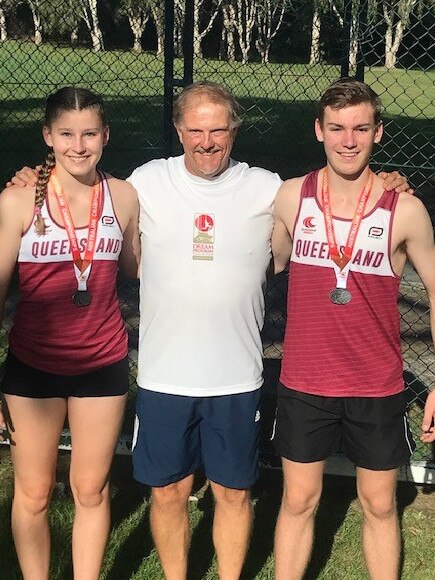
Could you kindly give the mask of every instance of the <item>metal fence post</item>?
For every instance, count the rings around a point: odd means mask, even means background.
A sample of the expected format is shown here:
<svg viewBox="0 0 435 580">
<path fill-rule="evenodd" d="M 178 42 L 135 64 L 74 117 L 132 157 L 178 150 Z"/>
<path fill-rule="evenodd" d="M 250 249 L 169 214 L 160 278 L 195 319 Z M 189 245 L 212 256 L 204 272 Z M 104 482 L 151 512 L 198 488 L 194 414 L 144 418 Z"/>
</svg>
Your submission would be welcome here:
<svg viewBox="0 0 435 580">
<path fill-rule="evenodd" d="M 174 68 L 174 0 L 165 0 L 165 24 L 164 47 L 164 85 L 163 108 L 163 130 L 164 156 L 168 157 L 172 154 L 173 144 L 173 128 L 172 124 L 173 102 Z"/>
<path fill-rule="evenodd" d="M 352 8 L 353 0 L 345 0 L 344 5 L 343 30 L 343 52 L 341 68 L 341 72 L 340 74 L 341 78 L 348 77 L 349 73 L 350 39 L 351 30 Z"/>
<path fill-rule="evenodd" d="M 194 0 L 185 0 L 185 17 L 183 33 L 183 47 L 184 69 L 183 86 L 190 85 L 193 81 L 194 59 L 194 50 L 193 46 L 194 36 Z"/>
<path fill-rule="evenodd" d="M 358 81 L 364 82 L 365 63 L 365 46 L 367 30 L 368 1 L 369 0 L 361 0 L 359 16 L 358 43 L 358 50 L 356 70 L 355 77 Z"/>
</svg>

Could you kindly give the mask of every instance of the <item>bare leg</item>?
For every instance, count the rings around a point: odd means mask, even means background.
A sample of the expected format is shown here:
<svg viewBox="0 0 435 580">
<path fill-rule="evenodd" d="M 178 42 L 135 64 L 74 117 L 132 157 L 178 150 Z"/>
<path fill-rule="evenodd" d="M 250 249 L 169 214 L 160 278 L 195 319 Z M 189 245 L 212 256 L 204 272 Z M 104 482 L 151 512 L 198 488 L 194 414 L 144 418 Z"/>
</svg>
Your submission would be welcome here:
<svg viewBox="0 0 435 580">
<path fill-rule="evenodd" d="M 303 577 L 312 549 L 315 513 L 320 499 L 322 489 L 324 462 L 304 463 L 296 463 L 283 458 L 282 460 L 284 480 L 283 496 L 275 533 L 275 574 L 276 580 L 299 580 Z"/>
<path fill-rule="evenodd" d="M 244 563 L 249 543 L 253 512 L 249 490 L 226 488 L 214 482 L 210 482 L 215 500 L 215 509 L 213 527 L 213 540 L 217 556 L 219 576 L 220 580 L 238 580 Z"/>
<path fill-rule="evenodd" d="M 152 488 L 150 519 L 152 533 L 166 580 L 185 580 L 187 576 L 187 569 L 188 551 L 190 538 L 188 514 L 188 499 L 190 495 L 193 483 L 193 474 L 180 481 L 163 487 Z"/>
<path fill-rule="evenodd" d="M 110 526 L 110 504 L 108 476 L 120 430 L 125 409 L 126 395 L 122 396 L 78 398 L 74 397 L 68 398 L 68 414 L 72 440 L 70 480 L 76 508 L 73 530 L 72 544 L 74 576 L 74 580 L 98 580 Z"/>
<path fill-rule="evenodd" d="M 12 528 L 16 550 L 24 579 L 47 580 L 49 576 L 50 554 L 50 535 L 48 523 L 48 508 L 54 486 L 59 440 L 66 413 L 66 401 L 60 398 L 36 399 L 11 395 L 5 395 L 13 430 L 11 434 L 11 452 L 14 471 L 14 496 L 12 506 Z"/>
<path fill-rule="evenodd" d="M 397 580 L 399 576 L 400 548 L 400 533 L 396 505 L 396 486 L 398 473 L 398 469 L 383 471 L 374 471 L 361 468 L 357 468 L 357 484 L 358 496 L 364 513 L 363 537 L 364 553 L 371 580 Z"/>
</svg>

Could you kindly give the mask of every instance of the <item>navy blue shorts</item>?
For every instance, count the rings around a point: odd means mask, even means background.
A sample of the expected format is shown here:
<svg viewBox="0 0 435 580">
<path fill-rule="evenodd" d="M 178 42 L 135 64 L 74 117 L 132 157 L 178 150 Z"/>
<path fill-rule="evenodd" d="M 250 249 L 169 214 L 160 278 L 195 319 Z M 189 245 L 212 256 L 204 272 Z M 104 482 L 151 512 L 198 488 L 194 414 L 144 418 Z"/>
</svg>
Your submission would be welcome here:
<svg viewBox="0 0 435 580">
<path fill-rule="evenodd" d="M 38 370 L 24 363 L 9 350 L 5 364 L 4 373 L 0 388 L 3 393 L 25 397 L 34 398 L 103 397 L 124 395 L 129 390 L 129 366 L 128 357 L 106 366 L 76 375 L 58 375 Z"/>
<path fill-rule="evenodd" d="M 153 487 L 161 487 L 179 481 L 192 474 L 199 468 L 203 469 L 207 478 L 216 483 L 232 489 L 246 489 L 252 486 L 258 477 L 258 462 L 260 423 L 260 389 L 251 392 L 233 395 L 202 397 L 191 397 L 165 394 L 139 388 L 136 401 L 136 416 L 133 443 L 133 463 L 135 479 Z"/>
<path fill-rule="evenodd" d="M 275 449 L 283 457 L 292 461 L 306 463 L 321 461 L 338 452 L 343 452 L 356 466 L 372 470 L 387 470 L 397 468 L 408 462 L 415 446 L 408 424 L 404 393 L 383 397 L 329 397 L 307 394 L 290 389 L 279 383 L 277 390 L 278 395 L 276 420 L 273 438 Z"/>
</svg>

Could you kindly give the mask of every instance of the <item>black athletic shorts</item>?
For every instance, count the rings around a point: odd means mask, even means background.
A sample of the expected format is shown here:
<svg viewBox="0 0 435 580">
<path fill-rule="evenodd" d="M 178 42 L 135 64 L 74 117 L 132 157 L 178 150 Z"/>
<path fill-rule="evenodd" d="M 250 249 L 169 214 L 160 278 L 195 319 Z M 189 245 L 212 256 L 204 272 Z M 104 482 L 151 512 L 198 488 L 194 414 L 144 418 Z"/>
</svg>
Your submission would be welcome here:
<svg viewBox="0 0 435 580">
<path fill-rule="evenodd" d="M 117 396 L 125 394 L 128 390 L 129 384 L 129 373 L 128 356 L 120 361 L 94 370 L 79 374 L 66 376 L 49 373 L 36 369 L 24 363 L 9 351 L 5 364 L 3 379 L 0 389 L 3 393 L 33 398 L 52 398 Z"/>
<path fill-rule="evenodd" d="M 283 457 L 295 462 L 308 463 L 325 460 L 331 455 L 338 452 L 344 453 L 356 466 L 373 470 L 385 470 L 397 468 L 407 463 L 415 447 L 408 423 L 404 393 L 379 398 L 369 397 L 326 397 L 307 394 L 290 389 L 279 383 L 276 417 L 272 438 L 276 451 Z"/>
</svg>

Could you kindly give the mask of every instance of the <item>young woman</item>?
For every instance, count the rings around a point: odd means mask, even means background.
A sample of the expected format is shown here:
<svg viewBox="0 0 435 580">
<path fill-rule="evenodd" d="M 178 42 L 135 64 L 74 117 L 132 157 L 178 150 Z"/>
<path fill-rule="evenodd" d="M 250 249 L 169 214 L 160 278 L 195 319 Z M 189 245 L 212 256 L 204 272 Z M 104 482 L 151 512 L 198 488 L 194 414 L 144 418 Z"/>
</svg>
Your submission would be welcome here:
<svg viewBox="0 0 435 580">
<path fill-rule="evenodd" d="M 85 89 L 65 87 L 47 98 L 43 138 L 51 150 L 39 174 L 36 188 L 12 186 L 0 194 L 0 317 L 3 313 L 8 286 L 17 260 L 19 264 L 20 299 L 9 339 L 9 350 L 1 388 L 5 415 L 10 436 L 14 476 L 14 495 L 12 509 L 12 529 L 19 561 L 24 578 L 48 580 L 50 560 L 50 537 L 47 514 L 54 483 L 59 438 L 67 416 L 72 440 L 70 482 L 76 508 L 72 542 L 74 579 L 96 580 L 99 575 L 110 522 L 108 475 L 122 421 L 128 388 L 127 338 L 116 293 L 117 266 L 135 276 L 139 254 L 137 194 L 129 184 L 102 173 L 96 168 L 109 135 L 101 97 Z"/>
</svg>

